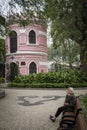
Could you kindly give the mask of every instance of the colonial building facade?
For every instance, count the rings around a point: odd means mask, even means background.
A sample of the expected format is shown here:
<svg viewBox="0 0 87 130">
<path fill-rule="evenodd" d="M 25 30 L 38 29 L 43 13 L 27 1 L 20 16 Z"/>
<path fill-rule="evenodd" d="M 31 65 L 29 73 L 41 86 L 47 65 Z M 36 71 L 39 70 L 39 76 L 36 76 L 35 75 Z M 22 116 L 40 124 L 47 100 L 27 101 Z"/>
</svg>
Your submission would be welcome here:
<svg viewBox="0 0 87 130">
<path fill-rule="evenodd" d="M 15 64 L 13 65 L 18 64 L 20 73 L 22 75 L 27 75 L 33 73 L 38 73 L 42 72 L 44 73 L 48 72 L 47 59 L 47 30 L 46 26 L 41 25 L 37 24 L 30 24 L 29 26 L 23 27 L 22 25 L 22 27 L 18 24 L 14 24 L 9 26 L 10 31 L 10 35 L 6 36 L 6 52 L 7 50 L 6 57 L 6 64 L 11 64 L 11 63 Z"/>
</svg>

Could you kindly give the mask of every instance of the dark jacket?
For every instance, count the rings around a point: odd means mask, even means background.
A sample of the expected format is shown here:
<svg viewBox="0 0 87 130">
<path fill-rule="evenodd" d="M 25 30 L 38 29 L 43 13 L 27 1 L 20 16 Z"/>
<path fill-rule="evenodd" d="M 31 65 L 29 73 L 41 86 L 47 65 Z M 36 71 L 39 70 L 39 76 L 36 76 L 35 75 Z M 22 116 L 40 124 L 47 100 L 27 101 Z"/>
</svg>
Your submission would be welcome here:
<svg viewBox="0 0 87 130">
<path fill-rule="evenodd" d="M 68 103 L 68 106 L 73 107 L 74 107 L 76 102 L 76 98 L 74 94 L 70 94 L 68 95 L 67 93 L 65 100 L 65 104 Z"/>
</svg>

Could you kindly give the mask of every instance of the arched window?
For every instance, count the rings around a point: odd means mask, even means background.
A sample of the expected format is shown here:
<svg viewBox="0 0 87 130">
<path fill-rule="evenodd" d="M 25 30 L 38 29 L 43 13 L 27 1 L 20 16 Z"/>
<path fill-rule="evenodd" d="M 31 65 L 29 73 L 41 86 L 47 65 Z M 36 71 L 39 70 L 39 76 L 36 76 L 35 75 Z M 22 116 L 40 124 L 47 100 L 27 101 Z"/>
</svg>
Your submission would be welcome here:
<svg viewBox="0 0 87 130">
<path fill-rule="evenodd" d="M 34 31 L 32 29 L 29 33 L 29 43 L 34 44 L 36 44 L 36 35 Z"/>
<path fill-rule="evenodd" d="M 10 51 L 11 53 L 15 53 L 17 50 L 17 33 L 14 31 L 12 31 L 10 35 Z"/>
<path fill-rule="evenodd" d="M 36 71 L 37 69 L 36 64 L 33 62 L 32 62 L 29 67 L 29 74 L 34 73 L 38 72 Z"/>
</svg>

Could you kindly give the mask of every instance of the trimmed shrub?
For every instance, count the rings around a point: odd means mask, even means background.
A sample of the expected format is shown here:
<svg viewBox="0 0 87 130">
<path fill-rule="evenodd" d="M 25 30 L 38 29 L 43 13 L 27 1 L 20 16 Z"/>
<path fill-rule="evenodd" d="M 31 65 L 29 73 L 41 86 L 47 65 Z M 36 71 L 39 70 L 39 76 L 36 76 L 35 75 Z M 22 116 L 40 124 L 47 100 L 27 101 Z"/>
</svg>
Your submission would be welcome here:
<svg viewBox="0 0 87 130">
<path fill-rule="evenodd" d="M 54 72 L 42 73 L 36 74 L 32 74 L 25 76 L 21 76 L 15 77 L 14 81 L 12 82 L 21 83 L 31 83 L 29 84 L 36 83 L 70 83 L 68 84 L 75 83 L 80 83 L 78 82 L 83 83 L 87 83 L 87 76 L 81 72 L 77 71 L 76 72 L 71 70 L 62 70 L 64 71 Z"/>
<path fill-rule="evenodd" d="M 10 84 L 10 86 L 13 85 L 11 86 L 18 87 L 28 87 L 33 88 L 31 87 L 41 88 L 39 87 L 44 88 L 52 88 L 71 87 L 69 86 L 74 87 L 87 87 L 87 75 L 86 75 L 79 71 L 67 70 L 61 70 L 57 72 L 40 73 L 36 74 L 32 74 L 25 76 L 16 76 L 15 79 L 14 79 L 12 84 Z"/>
<path fill-rule="evenodd" d="M 87 87 L 87 82 L 86 84 L 80 83 L 74 83 L 70 84 L 64 83 L 58 83 L 60 84 L 54 83 L 55 84 L 51 83 L 36 83 L 30 84 L 26 83 L 28 84 L 22 83 L 16 83 L 12 82 L 14 83 L 10 83 L 9 82 L 8 87 L 12 87 L 23 88 L 65 88 L 72 87 L 76 88 L 83 87 Z"/>
</svg>

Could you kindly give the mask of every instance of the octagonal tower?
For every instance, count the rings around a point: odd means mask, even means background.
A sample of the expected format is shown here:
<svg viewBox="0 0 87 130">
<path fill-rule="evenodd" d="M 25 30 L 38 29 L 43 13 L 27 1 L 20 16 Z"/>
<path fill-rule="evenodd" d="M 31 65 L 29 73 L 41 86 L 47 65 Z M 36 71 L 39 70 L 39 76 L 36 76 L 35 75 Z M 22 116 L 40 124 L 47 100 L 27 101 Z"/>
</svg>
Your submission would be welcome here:
<svg viewBox="0 0 87 130">
<path fill-rule="evenodd" d="M 28 26 L 22 27 L 18 25 L 20 24 L 13 24 L 9 26 L 10 31 L 12 31 L 9 33 L 11 34 L 6 37 L 6 52 L 7 50 L 6 57 L 6 63 L 11 64 L 11 63 L 18 64 L 19 66 L 19 70 L 21 75 L 27 75 L 31 73 L 38 73 L 42 72 L 44 73 L 48 72 L 47 59 L 47 30 L 46 26 L 37 24 L 31 24 Z"/>
</svg>

